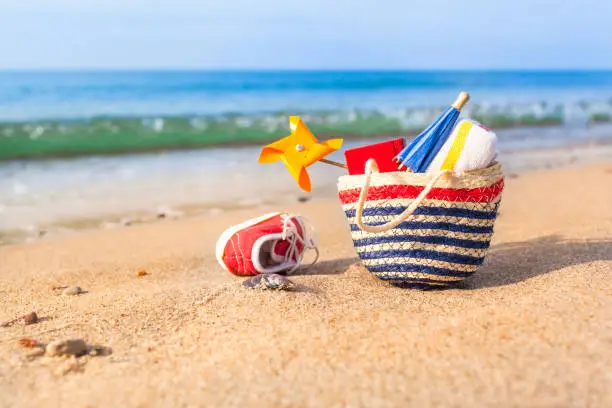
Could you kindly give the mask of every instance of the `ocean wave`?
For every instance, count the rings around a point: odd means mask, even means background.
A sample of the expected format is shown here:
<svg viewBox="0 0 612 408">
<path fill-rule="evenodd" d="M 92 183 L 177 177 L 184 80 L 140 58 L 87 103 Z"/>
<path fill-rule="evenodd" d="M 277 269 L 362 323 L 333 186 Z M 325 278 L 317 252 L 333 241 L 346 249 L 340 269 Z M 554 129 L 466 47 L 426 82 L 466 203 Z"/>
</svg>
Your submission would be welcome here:
<svg viewBox="0 0 612 408">
<path fill-rule="evenodd" d="M 26 159 L 99 154 L 115 154 L 157 150 L 195 148 L 237 144 L 260 144 L 288 134 L 288 111 L 257 115 L 233 114 L 214 116 L 197 116 L 103 117 L 78 120 L 55 120 L 0 123 L 0 159 Z M 301 114 L 305 123 L 321 138 L 332 136 L 351 137 L 389 135 L 413 135 L 418 133 L 440 114 L 442 107 L 434 108 L 403 108 L 372 110 L 314 111 Z M 572 104 L 550 104 L 545 102 L 521 105 L 472 105 L 466 108 L 463 115 L 474 119 L 494 129 L 527 126 L 570 125 L 583 125 L 612 122 L 612 101 L 598 102 L 583 102 Z"/>
</svg>

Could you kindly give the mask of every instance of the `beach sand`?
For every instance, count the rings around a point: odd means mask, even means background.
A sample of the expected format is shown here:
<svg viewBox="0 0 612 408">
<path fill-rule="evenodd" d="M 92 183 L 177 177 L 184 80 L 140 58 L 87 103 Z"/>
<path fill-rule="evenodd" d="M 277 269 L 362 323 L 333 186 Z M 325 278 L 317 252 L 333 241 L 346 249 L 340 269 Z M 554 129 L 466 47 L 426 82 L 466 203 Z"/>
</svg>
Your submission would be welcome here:
<svg viewBox="0 0 612 408">
<path fill-rule="evenodd" d="M 612 407 L 612 163 L 565 169 L 539 171 L 508 178 L 493 245 L 484 266 L 459 288 L 437 292 L 395 289 L 369 275 L 356 259 L 345 220 L 335 197 L 295 205 L 288 209 L 307 215 L 318 229 L 322 256 L 319 264 L 291 278 L 299 286 L 295 292 L 265 292 L 243 289 L 241 280 L 223 271 L 214 258 L 216 237 L 228 226 L 267 210 L 242 210 L 210 217 L 169 220 L 124 228 L 87 232 L 32 243 L 0 247 L 0 321 L 35 310 L 42 319 L 39 324 L 0 328 L 0 406 L 165 406 L 274 406 L 323 407 L 447 406 Z M 17 339 L 28 336 L 44 343 L 65 337 L 83 337 L 88 343 L 113 348 L 110 356 L 82 357 L 77 362 L 53 357 L 27 358 Z M 78 285 L 88 292 L 79 296 L 56 296 L 51 286 Z M 150 275 L 137 278 L 138 270 L 146 270 Z"/>
</svg>

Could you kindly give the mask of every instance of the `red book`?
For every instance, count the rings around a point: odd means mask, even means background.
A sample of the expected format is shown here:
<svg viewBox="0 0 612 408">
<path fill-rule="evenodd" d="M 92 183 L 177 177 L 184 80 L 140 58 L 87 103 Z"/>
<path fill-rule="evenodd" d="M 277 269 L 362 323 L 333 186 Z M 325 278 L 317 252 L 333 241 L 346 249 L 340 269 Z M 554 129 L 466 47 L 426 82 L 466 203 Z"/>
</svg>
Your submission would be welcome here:
<svg viewBox="0 0 612 408">
<path fill-rule="evenodd" d="M 380 173 L 398 171 L 398 164 L 393 160 L 395 156 L 401 152 L 405 146 L 404 138 L 399 138 L 379 143 L 372 144 L 351 149 L 345 150 L 345 157 L 349 175 L 363 174 L 365 169 L 365 164 L 368 159 L 372 158 L 376 160 Z"/>
</svg>

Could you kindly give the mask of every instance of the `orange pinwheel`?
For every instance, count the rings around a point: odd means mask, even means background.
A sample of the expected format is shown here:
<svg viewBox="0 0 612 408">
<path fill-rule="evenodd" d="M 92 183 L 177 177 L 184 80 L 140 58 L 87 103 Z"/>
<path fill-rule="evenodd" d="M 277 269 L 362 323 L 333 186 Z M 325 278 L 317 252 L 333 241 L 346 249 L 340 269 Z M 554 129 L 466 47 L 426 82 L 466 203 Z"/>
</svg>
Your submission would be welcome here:
<svg viewBox="0 0 612 408">
<path fill-rule="evenodd" d="M 299 116 L 291 116 L 289 120 L 290 124 L 291 135 L 285 137 L 264 147 L 261 152 L 258 161 L 261 163 L 273 163 L 281 159 L 300 187 L 304 190 L 310 192 L 311 190 L 311 182 L 308 174 L 306 168 L 318 161 L 321 161 L 341 167 L 346 167 L 343 165 L 323 158 L 334 151 L 339 149 L 342 145 L 344 139 L 333 139 L 320 143 L 302 121 Z"/>
</svg>

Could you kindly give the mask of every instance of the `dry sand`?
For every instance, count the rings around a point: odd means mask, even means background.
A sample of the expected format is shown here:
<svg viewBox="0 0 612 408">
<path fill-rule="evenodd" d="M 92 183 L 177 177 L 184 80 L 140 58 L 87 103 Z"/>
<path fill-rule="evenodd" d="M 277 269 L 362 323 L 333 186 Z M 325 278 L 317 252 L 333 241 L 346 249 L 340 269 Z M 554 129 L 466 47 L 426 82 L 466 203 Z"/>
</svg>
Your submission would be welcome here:
<svg viewBox="0 0 612 408">
<path fill-rule="evenodd" d="M 263 212 L 250 210 L 208 218 L 186 219 L 83 234 L 0 248 L 0 321 L 35 310 L 43 320 L 35 325 L 0 328 L 0 407 L 9 406 L 299 406 L 443 406 L 611 407 L 612 399 L 612 164 L 532 173 L 508 179 L 493 246 L 484 267 L 458 289 L 426 292 L 393 288 L 369 275 L 356 260 L 345 220 L 336 199 L 295 205 L 292 209 L 308 216 L 319 229 L 322 258 L 317 266 L 292 278 L 301 288 L 295 292 L 260 292 L 241 288 L 241 280 L 221 270 L 214 258 L 214 241 L 225 227 Z M 78 362 L 48 357 L 28 359 L 16 341 L 26 335 L 45 343 L 63 337 L 83 337 L 90 343 L 113 348 L 110 357 L 82 357 Z M 79 296 L 57 296 L 50 288 L 55 285 L 79 285 L 88 292 Z M 150 275 L 136 277 L 142 268 Z"/>
</svg>

